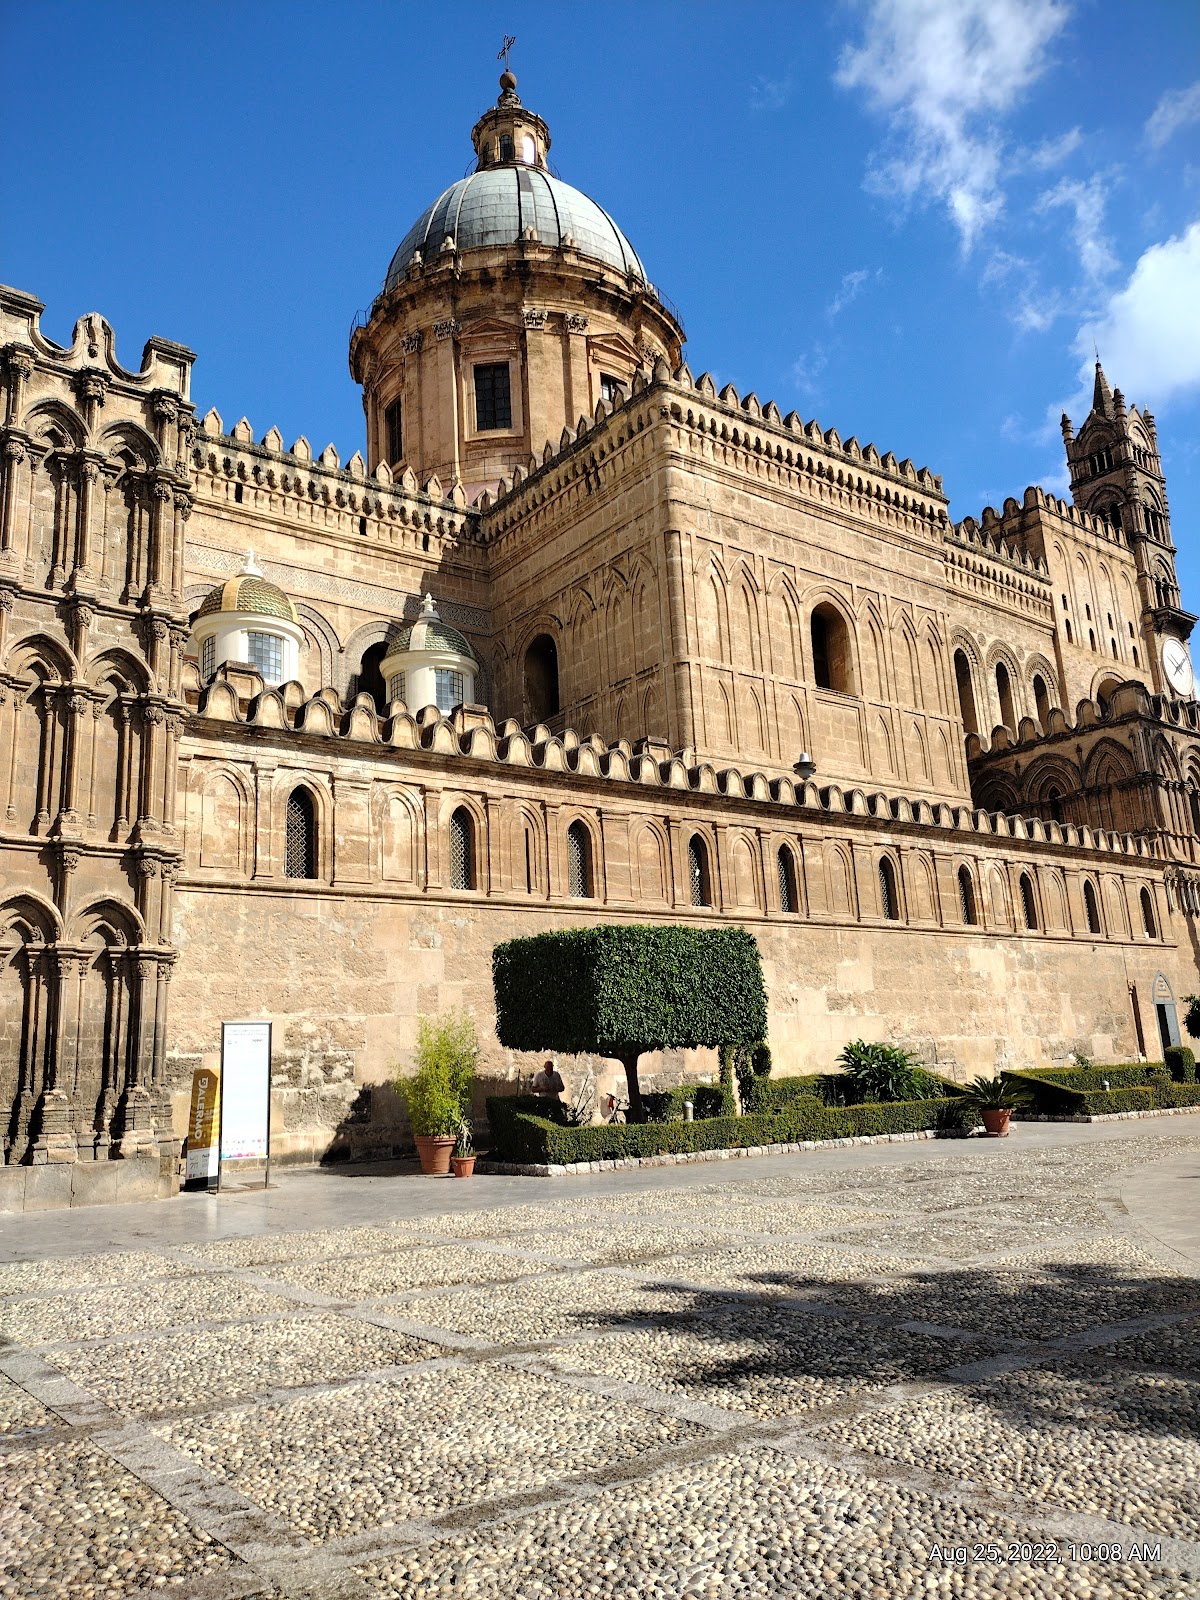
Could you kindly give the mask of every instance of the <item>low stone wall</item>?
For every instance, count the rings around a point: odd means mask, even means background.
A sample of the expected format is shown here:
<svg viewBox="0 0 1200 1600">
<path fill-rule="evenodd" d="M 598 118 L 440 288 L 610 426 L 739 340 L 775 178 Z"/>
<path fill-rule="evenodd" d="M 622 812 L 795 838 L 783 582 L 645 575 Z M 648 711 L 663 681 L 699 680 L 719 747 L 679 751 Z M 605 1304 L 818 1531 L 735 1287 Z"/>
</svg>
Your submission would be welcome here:
<svg viewBox="0 0 1200 1600">
<path fill-rule="evenodd" d="M 123 1204 L 170 1197 L 180 1191 L 178 1164 L 173 1158 L 119 1160 L 4 1166 L 0 1168 L 0 1214 L 111 1204 Z"/>
</svg>

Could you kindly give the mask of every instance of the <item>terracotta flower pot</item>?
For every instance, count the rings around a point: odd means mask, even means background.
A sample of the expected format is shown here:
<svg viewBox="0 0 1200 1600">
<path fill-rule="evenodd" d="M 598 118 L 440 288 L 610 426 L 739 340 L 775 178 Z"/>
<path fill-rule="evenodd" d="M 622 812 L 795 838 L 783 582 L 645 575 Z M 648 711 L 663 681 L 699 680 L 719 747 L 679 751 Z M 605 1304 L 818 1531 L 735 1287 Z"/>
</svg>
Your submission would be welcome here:
<svg viewBox="0 0 1200 1600">
<path fill-rule="evenodd" d="M 455 1178 L 467 1178 L 473 1176 L 477 1156 L 473 1153 L 468 1155 L 451 1157 L 451 1164 Z"/>
<path fill-rule="evenodd" d="M 995 1108 L 993 1109 L 984 1109 L 981 1113 L 986 1135 L 990 1137 L 1004 1137 L 1008 1135 L 1011 1112 L 1009 1108 Z"/>
<path fill-rule="evenodd" d="M 421 1165 L 422 1172 L 426 1175 L 442 1176 L 449 1175 L 451 1154 L 456 1143 L 456 1137 L 452 1136 L 416 1136 L 415 1141 Z"/>
</svg>

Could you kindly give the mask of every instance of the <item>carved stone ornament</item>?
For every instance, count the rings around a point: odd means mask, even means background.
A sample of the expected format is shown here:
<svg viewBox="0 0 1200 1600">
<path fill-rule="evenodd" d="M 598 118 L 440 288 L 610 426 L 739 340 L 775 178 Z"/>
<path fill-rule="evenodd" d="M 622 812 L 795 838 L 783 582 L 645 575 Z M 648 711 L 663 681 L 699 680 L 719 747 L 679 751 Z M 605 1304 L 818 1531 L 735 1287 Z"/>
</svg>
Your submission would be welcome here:
<svg viewBox="0 0 1200 1600">
<path fill-rule="evenodd" d="M 402 350 L 409 354 L 419 352 L 423 344 L 423 333 L 421 329 L 404 335 L 402 341 Z"/>
<path fill-rule="evenodd" d="M 568 332 L 581 334 L 587 332 L 589 325 L 589 316 L 579 313 L 569 313 L 565 319 L 565 325 Z"/>
<path fill-rule="evenodd" d="M 545 309 L 527 309 L 524 313 L 524 324 L 527 329 L 536 330 L 541 330 L 545 328 L 547 319 L 547 313 Z"/>
<path fill-rule="evenodd" d="M 75 716 L 82 716 L 87 710 L 91 704 L 89 696 L 79 691 L 71 691 L 66 698 L 66 705 L 69 712 Z"/>
<path fill-rule="evenodd" d="M 135 868 L 138 877 L 148 880 L 157 876 L 159 871 L 159 863 L 155 859 L 142 856 L 136 861 Z"/>
<path fill-rule="evenodd" d="M 14 464 L 19 464 L 25 460 L 27 454 L 25 444 L 21 439 L 11 437 L 5 441 L 4 450 L 5 459 Z"/>
<path fill-rule="evenodd" d="M 177 491 L 175 497 L 178 514 L 183 521 L 187 521 L 193 511 L 193 502 L 191 498 Z"/>
<path fill-rule="evenodd" d="M 158 479 L 151 486 L 151 493 L 156 500 L 165 504 L 170 503 L 173 498 L 173 491 L 171 485 Z"/>
<path fill-rule="evenodd" d="M 60 844 L 58 851 L 62 870 L 66 875 L 74 872 L 78 866 L 83 852 L 79 846 L 72 844 Z"/>
<path fill-rule="evenodd" d="M 78 473 L 81 484 L 89 485 L 95 483 L 100 475 L 100 467 L 99 463 L 89 458 L 83 458 L 78 465 Z"/>
<path fill-rule="evenodd" d="M 0 588 L 0 612 L 6 613 L 11 612 L 13 606 L 15 593 L 12 587 L 5 586 Z"/>
<path fill-rule="evenodd" d="M 31 350 L 23 346 L 9 346 L 5 353 L 5 360 L 9 370 L 14 376 L 23 379 L 28 379 L 34 371 L 34 356 Z"/>
<path fill-rule="evenodd" d="M 445 319 L 434 324 L 435 337 L 440 341 L 453 337 L 461 332 L 461 322 L 456 319 Z"/>
<path fill-rule="evenodd" d="M 154 413 L 157 418 L 167 423 L 174 422 L 178 415 L 178 403 L 171 395 L 164 393 L 154 395 Z"/>
<path fill-rule="evenodd" d="M 156 726 L 164 722 L 166 715 L 162 707 L 155 705 L 148 705 L 143 708 L 143 721 L 151 726 Z"/>
<path fill-rule="evenodd" d="M 93 402 L 103 405 L 109 384 L 103 374 L 98 371 L 89 370 L 79 373 L 75 385 L 77 395 L 81 402 Z"/>
</svg>

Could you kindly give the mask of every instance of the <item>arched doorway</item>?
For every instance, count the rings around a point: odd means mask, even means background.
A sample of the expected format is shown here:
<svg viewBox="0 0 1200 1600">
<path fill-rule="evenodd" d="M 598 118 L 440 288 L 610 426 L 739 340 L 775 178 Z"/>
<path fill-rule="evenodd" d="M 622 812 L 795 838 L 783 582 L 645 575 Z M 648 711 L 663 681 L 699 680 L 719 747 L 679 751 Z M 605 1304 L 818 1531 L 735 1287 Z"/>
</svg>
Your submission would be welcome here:
<svg viewBox="0 0 1200 1600">
<path fill-rule="evenodd" d="M 381 664 L 388 651 L 389 646 L 385 640 L 371 646 L 364 652 L 353 688 L 353 694 L 370 694 L 378 714 L 385 715 L 387 707 L 387 689 L 381 669 Z"/>
<path fill-rule="evenodd" d="M 1174 995 L 1169 983 L 1164 974 L 1160 972 L 1155 977 L 1153 989 L 1153 999 L 1161 1046 L 1163 1050 L 1180 1045 L 1182 1041 Z"/>
</svg>

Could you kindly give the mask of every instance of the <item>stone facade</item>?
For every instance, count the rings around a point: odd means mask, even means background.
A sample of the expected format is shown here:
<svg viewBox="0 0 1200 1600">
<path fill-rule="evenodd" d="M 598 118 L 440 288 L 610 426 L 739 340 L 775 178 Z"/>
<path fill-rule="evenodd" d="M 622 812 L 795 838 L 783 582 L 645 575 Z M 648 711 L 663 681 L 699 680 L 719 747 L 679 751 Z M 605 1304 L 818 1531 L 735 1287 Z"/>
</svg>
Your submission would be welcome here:
<svg viewBox="0 0 1200 1600">
<path fill-rule="evenodd" d="M 394 1150 L 406 1136 L 385 1081 L 407 1054 L 419 1014 L 464 1003 L 491 1039 L 490 950 L 499 938 L 601 918 L 744 922 L 764 951 L 775 1054 L 782 1070 L 825 1067 L 849 1037 L 897 1037 L 952 1074 L 1060 1059 L 1076 1047 L 1108 1059 L 1158 1052 L 1178 996 L 1195 987 L 1200 739 L 1154 422 L 1097 378 L 1093 413 L 1068 443 L 1074 503 L 1035 489 L 955 525 L 936 474 L 689 372 L 679 322 L 608 215 L 543 171 L 550 135 L 507 85 L 473 135 L 490 212 L 429 208 L 350 345 L 367 412 L 367 458 L 194 414 L 188 349 L 153 338 L 136 373 L 120 366 L 110 326 L 86 315 L 65 349 L 44 338 L 34 297 L 0 289 L 4 474 L 0 494 L 0 1095 L 7 1165 L 174 1159 L 184 1129 L 191 1068 L 216 1063 L 222 1018 L 268 1015 L 276 1023 L 275 1153 L 291 1160 Z M 203 661 L 189 630 L 203 601 L 238 572 L 248 546 L 301 632 L 298 677 L 277 683 L 261 662 Z M 423 708 L 388 699 L 379 665 L 428 592 L 477 662 L 475 704 Z M 559 208 L 557 238 L 529 197 L 538 181 Z M 491 1041 L 486 1071 L 510 1079 L 522 1067 Z M 712 1068 L 681 1057 L 657 1064 L 665 1077 Z M 612 1063 L 567 1063 L 605 1088 Z"/>
</svg>

